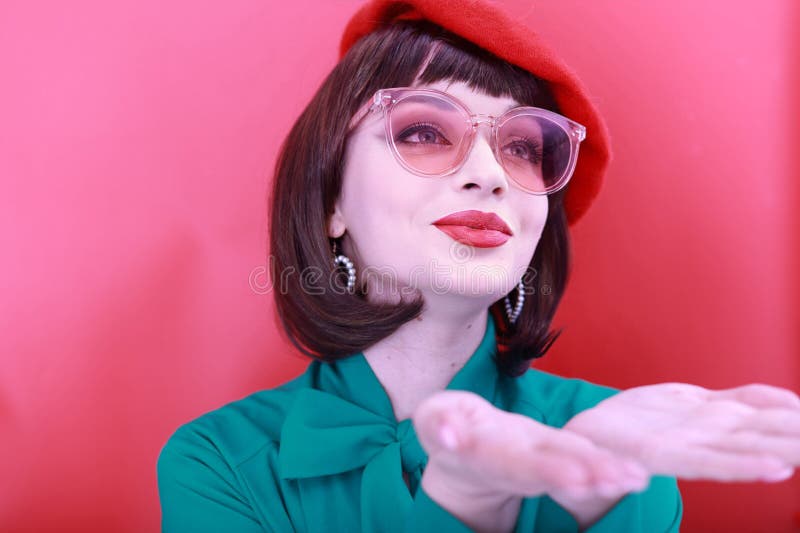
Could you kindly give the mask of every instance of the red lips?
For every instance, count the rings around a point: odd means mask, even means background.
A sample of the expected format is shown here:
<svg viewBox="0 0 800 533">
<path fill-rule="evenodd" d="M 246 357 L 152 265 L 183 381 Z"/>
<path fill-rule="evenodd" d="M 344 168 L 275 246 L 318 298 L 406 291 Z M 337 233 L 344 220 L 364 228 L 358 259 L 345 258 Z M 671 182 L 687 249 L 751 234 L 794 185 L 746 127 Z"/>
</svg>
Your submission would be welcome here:
<svg viewBox="0 0 800 533">
<path fill-rule="evenodd" d="M 436 227 L 454 239 L 467 245 L 485 248 L 499 246 L 506 242 L 513 233 L 505 222 L 497 214 L 473 210 L 465 210 L 448 215 L 433 222 Z"/>
</svg>

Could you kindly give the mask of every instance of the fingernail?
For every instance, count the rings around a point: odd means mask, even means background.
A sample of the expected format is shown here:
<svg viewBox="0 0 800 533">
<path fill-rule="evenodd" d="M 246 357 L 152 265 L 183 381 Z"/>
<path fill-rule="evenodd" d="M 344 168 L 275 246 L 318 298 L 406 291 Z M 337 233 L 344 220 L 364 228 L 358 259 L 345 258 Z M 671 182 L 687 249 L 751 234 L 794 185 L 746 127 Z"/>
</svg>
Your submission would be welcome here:
<svg viewBox="0 0 800 533">
<path fill-rule="evenodd" d="M 456 449 L 458 445 L 458 439 L 454 430 L 449 426 L 446 425 L 441 427 L 439 432 L 440 440 L 444 447 L 450 450 Z"/>
</svg>

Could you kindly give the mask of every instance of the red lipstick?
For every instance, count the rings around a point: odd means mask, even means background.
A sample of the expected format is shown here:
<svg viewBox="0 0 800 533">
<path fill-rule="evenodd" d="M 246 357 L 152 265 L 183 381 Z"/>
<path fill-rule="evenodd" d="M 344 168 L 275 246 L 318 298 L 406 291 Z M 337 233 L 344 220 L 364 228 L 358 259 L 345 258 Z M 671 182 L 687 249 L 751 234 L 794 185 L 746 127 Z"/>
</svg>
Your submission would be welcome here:
<svg viewBox="0 0 800 533">
<path fill-rule="evenodd" d="M 450 214 L 432 223 L 436 227 L 458 242 L 471 246 L 482 248 L 496 247 L 505 243 L 513 234 L 507 224 L 497 214 L 473 210 L 466 210 Z"/>
</svg>

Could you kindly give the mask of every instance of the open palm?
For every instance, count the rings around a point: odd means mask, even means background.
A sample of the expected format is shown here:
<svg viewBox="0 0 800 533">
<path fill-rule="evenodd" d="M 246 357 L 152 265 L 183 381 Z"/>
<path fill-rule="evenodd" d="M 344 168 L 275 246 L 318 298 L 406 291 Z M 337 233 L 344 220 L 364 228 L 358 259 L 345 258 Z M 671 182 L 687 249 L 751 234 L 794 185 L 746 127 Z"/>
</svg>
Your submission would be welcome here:
<svg viewBox="0 0 800 533">
<path fill-rule="evenodd" d="M 623 391 L 576 415 L 562 428 L 587 438 L 597 445 L 639 462 L 653 474 L 669 475 L 687 479 L 706 479 L 722 481 L 748 481 L 757 480 L 776 481 L 790 477 L 800 462 L 800 398 L 793 391 L 763 384 L 752 384 L 725 390 L 711 390 L 690 384 L 665 383 L 634 388 Z"/>
</svg>

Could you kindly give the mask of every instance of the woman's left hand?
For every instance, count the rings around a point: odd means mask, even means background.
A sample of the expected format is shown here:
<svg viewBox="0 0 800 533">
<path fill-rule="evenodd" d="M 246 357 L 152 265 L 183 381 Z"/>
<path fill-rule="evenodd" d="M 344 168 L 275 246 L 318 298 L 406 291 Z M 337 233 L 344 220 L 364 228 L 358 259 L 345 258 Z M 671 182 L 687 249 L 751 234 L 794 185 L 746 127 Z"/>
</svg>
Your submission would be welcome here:
<svg viewBox="0 0 800 533">
<path fill-rule="evenodd" d="M 686 479 L 701 479 L 721 481 L 780 481 L 789 478 L 800 463 L 800 397 L 790 390 L 762 384 L 751 384 L 724 390 L 711 390 L 690 384 L 664 383 L 625 390 L 576 415 L 562 428 L 588 438 L 595 444 L 640 463 L 653 474 L 668 475 Z"/>
</svg>

